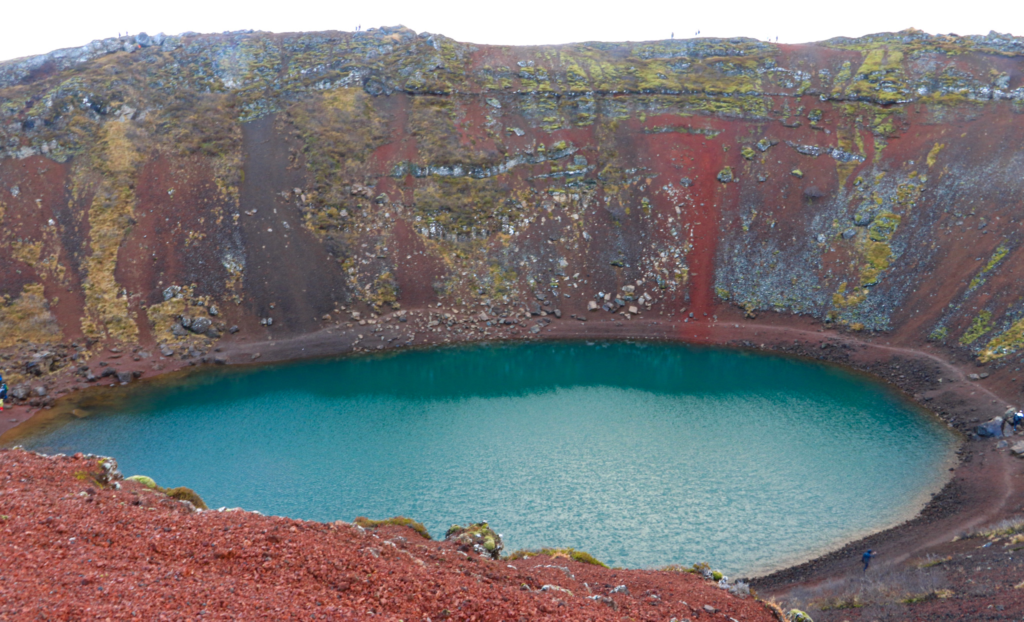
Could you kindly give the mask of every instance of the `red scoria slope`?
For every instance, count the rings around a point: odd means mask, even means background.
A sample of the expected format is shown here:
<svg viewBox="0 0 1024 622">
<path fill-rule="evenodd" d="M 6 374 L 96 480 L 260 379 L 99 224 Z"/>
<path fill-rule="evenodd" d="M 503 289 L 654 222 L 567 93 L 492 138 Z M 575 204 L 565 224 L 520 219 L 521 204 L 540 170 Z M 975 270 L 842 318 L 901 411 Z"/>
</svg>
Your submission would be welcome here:
<svg viewBox="0 0 1024 622">
<path fill-rule="evenodd" d="M 112 461 L 106 470 L 95 456 L 46 457 L 19 450 L 0 451 L 0 620 L 249 619 L 506 620 L 666 620 L 670 619 L 760 621 L 776 619 L 765 607 L 751 598 L 739 599 L 694 575 L 678 572 L 605 569 L 565 559 L 541 556 L 513 562 L 494 561 L 458 551 L 454 544 L 424 540 L 410 529 L 394 526 L 370 532 L 345 523 L 325 524 L 240 512 L 202 512 L 134 482 L 120 480 Z M 610 591 L 618 585 L 627 585 L 628 593 Z"/>
</svg>

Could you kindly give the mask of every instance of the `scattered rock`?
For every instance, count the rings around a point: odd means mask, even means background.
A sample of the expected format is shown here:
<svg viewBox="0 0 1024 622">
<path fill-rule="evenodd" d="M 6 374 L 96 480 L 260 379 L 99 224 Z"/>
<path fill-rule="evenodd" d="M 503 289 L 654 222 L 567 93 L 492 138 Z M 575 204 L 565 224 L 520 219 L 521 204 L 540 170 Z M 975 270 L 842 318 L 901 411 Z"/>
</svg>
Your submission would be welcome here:
<svg viewBox="0 0 1024 622">
<path fill-rule="evenodd" d="M 618 610 L 618 604 L 611 598 L 607 596 L 599 595 L 595 595 L 593 596 L 587 597 L 592 600 L 606 604 L 614 610 Z"/>
<path fill-rule="evenodd" d="M 163 299 L 165 302 L 173 299 L 182 297 L 181 292 L 182 288 L 179 286 L 173 285 L 166 288 L 163 292 Z"/>
<path fill-rule="evenodd" d="M 133 374 L 128 371 L 121 371 L 116 373 L 117 379 L 121 384 L 126 384 L 130 382 L 133 378 Z"/>
<path fill-rule="evenodd" d="M 719 182 L 724 183 L 728 183 L 734 180 L 733 172 L 731 167 L 726 166 L 717 174 L 716 178 Z"/>
</svg>

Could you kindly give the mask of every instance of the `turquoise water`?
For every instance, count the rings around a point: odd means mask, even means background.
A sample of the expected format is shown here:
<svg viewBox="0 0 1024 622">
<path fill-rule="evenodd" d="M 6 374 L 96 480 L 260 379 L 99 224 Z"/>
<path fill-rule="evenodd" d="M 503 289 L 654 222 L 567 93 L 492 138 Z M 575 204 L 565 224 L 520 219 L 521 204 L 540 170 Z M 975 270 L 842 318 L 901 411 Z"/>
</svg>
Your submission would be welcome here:
<svg viewBox="0 0 1024 622">
<path fill-rule="evenodd" d="M 570 545 L 610 564 L 637 568 L 706 561 L 730 574 L 759 572 L 802 560 L 840 542 L 907 518 L 942 484 L 956 437 L 885 387 L 865 377 L 822 365 L 766 355 L 668 345 L 550 343 L 409 351 L 394 355 L 311 362 L 238 371 L 219 369 L 191 377 L 172 387 L 144 387 L 115 404 L 91 406 L 92 413 L 19 442 L 43 452 L 89 452 L 116 457 L 125 475 L 147 474 L 163 486 L 190 486 L 212 507 L 229 506 L 318 521 L 401 515 L 417 518 L 437 537 L 452 523 L 487 520 L 505 537 L 506 550 Z"/>
</svg>

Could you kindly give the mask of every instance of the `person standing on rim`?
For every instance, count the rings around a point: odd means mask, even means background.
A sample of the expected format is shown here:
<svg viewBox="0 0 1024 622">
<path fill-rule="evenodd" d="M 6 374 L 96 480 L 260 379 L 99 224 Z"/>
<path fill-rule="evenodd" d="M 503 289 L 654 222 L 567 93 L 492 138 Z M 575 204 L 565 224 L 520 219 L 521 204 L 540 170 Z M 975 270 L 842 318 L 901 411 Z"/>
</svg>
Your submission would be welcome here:
<svg viewBox="0 0 1024 622">
<path fill-rule="evenodd" d="M 8 392 L 6 383 L 3 380 L 2 374 L 0 374 L 0 412 L 4 411 L 4 403 L 7 398 L 7 392 Z"/>
<path fill-rule="evenodd" d="M 877 556 L 877 553 L 875 553 L 870 549 L 862 555 L 862 561 L 864 565 L 864 570 L 865 574 L 868 569 L 870 562 L 873 557 Z"/>
</svg>

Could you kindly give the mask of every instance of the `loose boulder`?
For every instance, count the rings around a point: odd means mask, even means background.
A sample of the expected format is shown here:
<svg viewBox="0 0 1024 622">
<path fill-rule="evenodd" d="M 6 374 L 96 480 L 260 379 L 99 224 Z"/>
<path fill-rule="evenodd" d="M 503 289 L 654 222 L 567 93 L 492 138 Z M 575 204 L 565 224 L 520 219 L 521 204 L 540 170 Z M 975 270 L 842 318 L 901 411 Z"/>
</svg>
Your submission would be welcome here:
<svg viewBox="0 0 1024 622">
<path fill-rule="evenodd" d="M 975 429 L 976 434 L 980 437 L 987 438 L 1000 438 L 1004 435 L 1002 431 L 1003 425 L 1003 417 L 996 417 L 991 420 L 977 426 Z"/>
<path fill-rule="evenodd" d="M 204 334 L 212 327 L 212 319 L 205 317 L 199 317 L 192 319 L 190 325 L 187 326 L 188 329 L 197 334 Z"/>
</svg>

